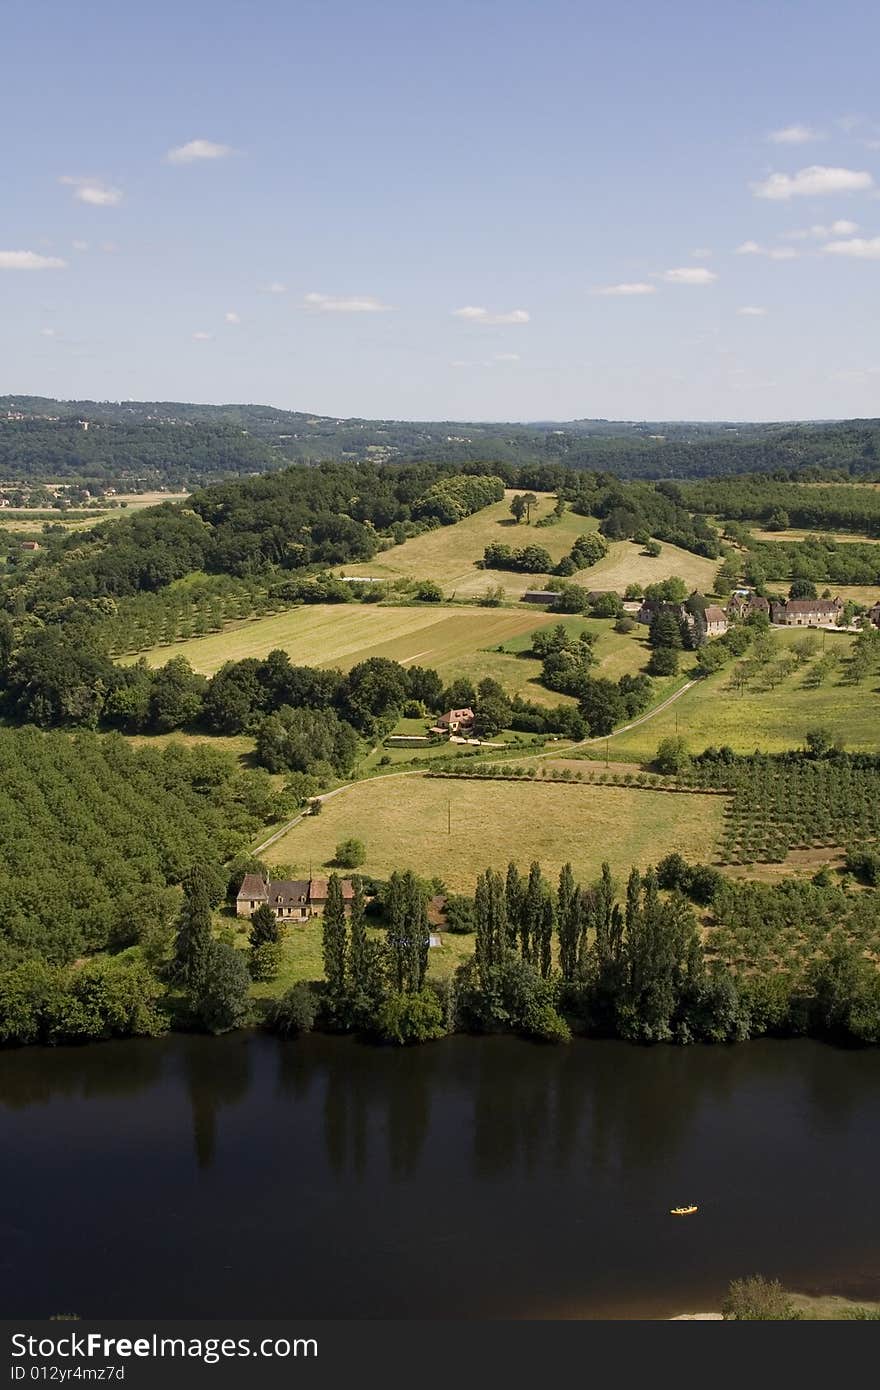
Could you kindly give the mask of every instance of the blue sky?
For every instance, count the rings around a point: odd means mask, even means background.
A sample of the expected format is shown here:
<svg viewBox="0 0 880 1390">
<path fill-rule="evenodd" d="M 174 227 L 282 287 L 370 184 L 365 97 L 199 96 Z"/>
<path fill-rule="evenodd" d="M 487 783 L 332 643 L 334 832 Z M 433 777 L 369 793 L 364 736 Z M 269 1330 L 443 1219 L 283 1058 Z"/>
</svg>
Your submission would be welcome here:
<svg viewBox="0 0 880 1390">
<path fill-rule="evenodd" d="M 880 112 L 876 75 L 880 20 L 866 3 L 609 3 L 352 0 L 123 4 L 9 0 L 4 8 L 3 195 L 0 207 L 0 390 L 68 397 L 253 401 L 341 416 L 452 419 L 630 418 L 777 419 L 880 415 Z"/>
</svg>

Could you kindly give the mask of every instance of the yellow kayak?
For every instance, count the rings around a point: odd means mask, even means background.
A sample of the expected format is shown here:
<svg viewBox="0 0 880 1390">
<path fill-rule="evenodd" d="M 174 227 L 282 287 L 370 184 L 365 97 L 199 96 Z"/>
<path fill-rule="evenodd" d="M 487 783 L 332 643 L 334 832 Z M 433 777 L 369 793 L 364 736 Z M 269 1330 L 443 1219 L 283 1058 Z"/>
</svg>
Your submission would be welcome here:
<svg viewBox="0 0 880 1390">
<path fill-rule="evenodd" d="M 670 1209 L 670 1214 L 673 1215 L 680 1216 L 692 1214 L 698 1212 L 698 1207 L 695 1203 L 694 1205 L 682 1206 Z"/>
</svg>

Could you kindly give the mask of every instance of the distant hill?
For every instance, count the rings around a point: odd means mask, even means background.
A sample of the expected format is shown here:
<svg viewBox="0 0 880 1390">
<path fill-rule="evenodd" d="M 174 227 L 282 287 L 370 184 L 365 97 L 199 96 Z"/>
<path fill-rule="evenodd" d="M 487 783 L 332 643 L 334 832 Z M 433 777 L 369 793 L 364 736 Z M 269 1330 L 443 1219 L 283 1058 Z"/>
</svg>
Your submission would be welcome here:
<svg viewBox="0 0 880 1390">
<path fill-rule="evenodd" d="M 469 464 L 491 462 L 500 470 L 545 465 L 605 471 L 623 478 L 682 479 L 755 472 L 777 472 L 807 476 L 867 476 L 880 470 L 880 420 L 762 424 L 687 422 L 631 422 L 587 419 L 535 423 L 417 422 L 328 417 L 252 404 L 205 405 L 181 402 L 126 402 L 62 401 L 32 396 L 4 396 L 0 398 L 0 481 L 79 480 L 99 486 L 165 486 L 182 491 L 211 481 L 269 471 L 295 463 L 317 464 L 324 461 L 439 462 L 465 469 Z"/>
</svg>

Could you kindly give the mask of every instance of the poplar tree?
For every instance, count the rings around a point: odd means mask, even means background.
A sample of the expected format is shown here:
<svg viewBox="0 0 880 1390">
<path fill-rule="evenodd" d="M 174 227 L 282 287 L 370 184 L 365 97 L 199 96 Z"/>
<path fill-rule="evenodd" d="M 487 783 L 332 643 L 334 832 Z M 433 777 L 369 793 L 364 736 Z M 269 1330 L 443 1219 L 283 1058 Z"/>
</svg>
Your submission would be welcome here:
<svg viewBox="0 0 880 1390">
<path fill-rule="evenodd" d="M 350 942 L 349 947 L 349 967 L 352 989 L 355 994 L 362 994 L 364 990 L 367 961 L 367 947 L 368 943 L 365 924 L 365 901 L 361 876 L 356 876 L 352 881 L 354 893 L 349 921 Z"/>
<path fill-rule="evenodd" d="M 407 990 L 411 993 L 419 993 L 422 988 L 427 968 L 429 947 L 429 937 L 427 917 L 427 896 L 425 890 L 413 872 L 408 870 L 405 876 L 408 944 Z"/>
<path fill-rule="evenodd" d="M 503 960 L 506 947 L 508 928 L 504 881 L 498 872 L 488 869 L 478 877 L 475 898 L 476 959 L 482 987 L 485 987 L 489 971 Z"/>
<path fill-rule="evenodd" d="M 571 864 L 566 862 L 560 873 L 557 897 L 557 929 L 559 941 L 560 968 L 563 979 L 574 980 L 577 971 L 578 951 L 580 932 L 580 913 L 578 901 L 578 892 L 574 879 Z"/>
<path fill-rule="evenodd" d="M 520 926 L 524 894 L 524 885 L 516 865 L 512 861 L 508 866 L 505 887 L 505 899 L 508 927 L 508 944 L 515 950 L 517 943 L 517 931 Z"/>
<path fill-rule="evenodd" d="M 392 979 L 397 992 L 403 992 L 406 978 L 407 953 L 406 890 L 403 876 L 395 870 L 390 877 L 387 901 L 388 927 L 387 932 Z"/>
<path fill-rule="evenodd" d="M 337 1009 L 345 995 L 347 940 L 347 928 L 341 884 L 338 874 L 333 872 L 328 880 L 327 899 L 324 911 L 322 929 L 322 947 L 324 970 L 330 999 L 333 1006 Z"/>
<path fill-rule="evenodd" d="M 183 986 L 191 1000 L 199 995 L 204 983 L 212 939 L 212 891 L 213 875 L 205 864 L 196 864 L 191 867 L 184 879 L 184 900 L 179 914 L 172 971 L 175 980 Z"/>
<path fill-rule="evenodd" d="M 550 975 L 552 962 L 552 941 L 555 919 L 555 913 L 551 893 L 545 886 L 539 936 L 539 945 L 536 955 L 536 962 L 543 978 L 547 979 Z"/>
<path fill-rule="evenodd" d="M 540 864 L 534 861 L 531 866 L 521 914 L 521 952 L 523 960 L 527 963 L 538 964 L 546 888 L 543 879 Z"/>
</svg>

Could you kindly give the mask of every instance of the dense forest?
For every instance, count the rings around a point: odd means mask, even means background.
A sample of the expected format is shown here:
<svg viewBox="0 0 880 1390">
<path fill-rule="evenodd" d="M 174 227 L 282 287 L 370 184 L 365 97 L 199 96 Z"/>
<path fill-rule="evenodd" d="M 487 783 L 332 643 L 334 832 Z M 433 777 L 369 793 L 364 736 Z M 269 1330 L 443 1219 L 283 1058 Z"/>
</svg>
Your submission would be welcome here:
<svg viewBox="0 0 880 1390">
<path fill-rule="evenodd" d="M 559 469 L 607 471 L 621 478 L 697 478 L 753 472 L 854 476 L 876 475 L 880 461 L 880 421 L 762 425 L 692 422 L 639 423 L 598 420 L 529 423 L 411 422 L 324 417 L 254 405 L 207 406 L 187 403 L 62 401 L 26 396 L 0 396 L 0 476 L 2 480 L 78 479 L 102 487 L 109 485 L 166 486 L 184 491 L 211 481 L 303 463 L 388 461 L 441 463 L 462 471 L 487 460 L 506 478 L 523 468 L 546 465 Z"/>
</svg>

